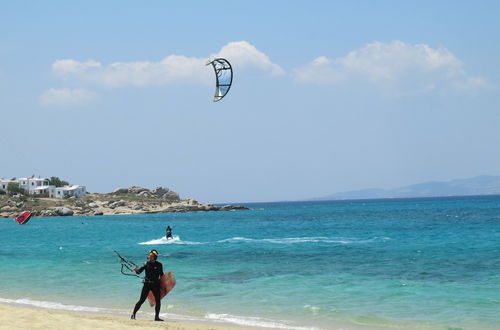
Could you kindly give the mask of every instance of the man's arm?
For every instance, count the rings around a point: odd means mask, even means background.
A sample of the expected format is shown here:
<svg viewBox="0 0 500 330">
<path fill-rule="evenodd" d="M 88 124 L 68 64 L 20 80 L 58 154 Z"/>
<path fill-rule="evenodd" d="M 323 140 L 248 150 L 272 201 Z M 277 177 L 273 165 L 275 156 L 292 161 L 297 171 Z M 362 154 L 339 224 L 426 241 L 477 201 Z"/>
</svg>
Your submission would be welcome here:
<svg viewBox="0 0 500 330">
<path fill-rule="evenodd" d="M 160 263 L 159 275 L 160 277 L 164 274 L 163 269 L 163 265 Z"/>
<path fill-rule="evenodd" d="M 137 268 L 134 268 L 134 271 L 137 273 L 135 274 L 139 274 L 143 272 L 145 268 L 145 265 L 147 264 L 145 264 L 139 268 L 135 267 Z"/>
</svg>

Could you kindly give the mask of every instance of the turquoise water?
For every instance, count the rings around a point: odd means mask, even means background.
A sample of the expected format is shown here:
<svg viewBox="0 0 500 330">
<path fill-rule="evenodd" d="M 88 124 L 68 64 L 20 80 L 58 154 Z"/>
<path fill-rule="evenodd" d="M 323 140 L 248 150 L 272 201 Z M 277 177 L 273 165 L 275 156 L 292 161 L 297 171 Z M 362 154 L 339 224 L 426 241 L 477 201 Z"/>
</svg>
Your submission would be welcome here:
<svg viewBox="0 0 500 330">
<path fill-rule="evenodd" d="M 165 270 L 173 270 L 178 282 L 173 291 L 163 300 L 162 315 L 168 319 L 222 322 L 271 328 L 425 328 L 500 329 L 500 197 L 493 197 L 253 204 L 248 204 L 250 211 L 59 218 L 33 218 L 28 225 L 20 226 L 10 219 L 0 219 L 0 302 L 40 306 L 50 308 L 122 314 L 129 314 L 139 295 L 142 285 L 139 279 L 120 275 L 120 262 L 111 250 L 115 250 L 137 263 L 144 262 L 149 249 L 157 248 Z M 176 239 L 167 243 L 162 239 L 167 225 L 172 226 Z M 144 304 L 139 318 L 152 318 L 153 309 Z"/>
</svg>

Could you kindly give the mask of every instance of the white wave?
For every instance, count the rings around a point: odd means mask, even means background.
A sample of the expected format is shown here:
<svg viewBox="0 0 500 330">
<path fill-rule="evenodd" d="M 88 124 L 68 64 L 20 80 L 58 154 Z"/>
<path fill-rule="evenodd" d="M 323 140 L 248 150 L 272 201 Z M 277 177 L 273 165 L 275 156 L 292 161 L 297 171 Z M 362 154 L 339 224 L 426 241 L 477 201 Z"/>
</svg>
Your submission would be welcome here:
<svg viewBox="0 0 500 330">
<path fill-rule="evenodd" d="M 313 315 L 317 315 L 319 310 L 321 309 L 320 307 L 311 305 L 303 305 L 304 309 L 306 309 L 312 312 Z"/>
<path fill-rule="evenodd" d="M 257 240 L 249 238 L 239 237 L 232 237 L 234 238 L 230 238 L 222 240 L 217 241 L 217 243 L 224 243 L 241 242 L 250 242 L 257 241 Z"/>
<path fill-rule="evenodd" d="M 182 241 L 178 235 L 172 237 L 172 239 L 166 239 L 166 237 L 162 237 L 158 239 L 154 239 L 149 241 L 137 243 L 140 245 L 156 245 L 173 244 L 190 245 L 194 245 L 205 244 L 200 242 L 196 242 Z"/>
<path fill-rule="evenodd" d="M 256 239 L 241 237 L 234 237 L 218 241 L 216 242 L 221 243 L 238 243 L 242 242 L 249 243 L 256 243 L 261 242 L 277 244 L 286 244 L 309 243 L 322 243 L 345 244 L 360 244 L 376 242 L 390 240 L 390 237 L 376 237 L 369 239 L 344 238 L 342 237 L 298 237 L 280 238 Z"/>
<path fill-rule="evenodd" d="M 231 323 L 236 324 L 242 326 L 261 327 L 266 328 L 285 329 L 304 330 L 312 330 L 318 328 L 313 328 L 292 326 L 285 323 L 285 321 L 277 321 L 255 317 L 250 317 L 238 316 L 227 314 L 223 314 L 207 313 L 205 316 L 206 319 L 213 321 L 217 321 Z"/>
<path fill-rule="evenodd" d="M 304 330 L 315 330 L 318 328 L 313 328 L 299 327 L 287 325 L 287 321 L 282 321 L 278 322 L 273 320 L 268 320 L 256 317 L 245 317 L 226 314 L 218 314 L 208 313 L 203 318 L 191 315 L 184 315 L 168 312 L 168 314 L 163 313 L 159 314 L 172 320 L 198 322 L 209 320 L 216 322 L 231 323 L 239 325 L 257 327 L 281 329 Z M 129 310 L 110 309 L 95 307 L 64 304 L 56 302 L 34 300 L 27 298 L 12 299 L 0 298 L 0 303 L 16 305 L 23 305 L 32 306 L 45 309 L 70 311 L 77 312 L 86 312 L 103 314 L 124 315 L 129 315 Z M 152 317 L 155 313 L 138 311 L 144 317 Z M 167 305 L 167 310 L 173 309 L 174 305 Z"/>
<path fill-rule="evenodd" d="M 9 304 L 13 304 L 28 305 L 48 309 L 62 310 L 73 311 L 94 312 L 99 313 L 108 312 L 112 311 L 106 309 L 94 307 L 73 305 L 67 305 L 56 302 L 32 300 L 28 298 L 12 299 L 0 298 L 0 302 Z"/>
<path fill-rule="evenodd" d="M 299 237 L 277 238 L 266 238 L 260 239 L 241 237 L 234 237 L 216 241 L 215 243 L 261 243 L 284 244 L 313 243 L 344 244 L 362 244 L 378 242 L 389 240 L 392 238 L 386 237 L 376 237 L 368 239 L 349 238 L 339 237 L 327 237 L 319 236 L 317 237 Z M 170 244 L 191 245 L 212 244 L 215 242 L 200 242 L 182 241 L 179 236 L 174 236 L 173 239 L 168 240 L 164 237 L 161 238 L 139 243 L 141 245 L 159 245 Z"/>
</svg>

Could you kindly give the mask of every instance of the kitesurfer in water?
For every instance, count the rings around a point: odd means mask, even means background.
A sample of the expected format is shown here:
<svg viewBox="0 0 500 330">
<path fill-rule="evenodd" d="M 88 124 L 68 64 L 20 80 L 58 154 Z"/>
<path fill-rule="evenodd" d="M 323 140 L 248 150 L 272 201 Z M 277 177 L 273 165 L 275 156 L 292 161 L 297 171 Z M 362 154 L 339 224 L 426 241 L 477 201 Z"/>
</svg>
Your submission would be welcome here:
<svg viewBox="0 0 500 330">
<path fill-rule="evenodd" d="M 144 284 L 141 293 L 139 301 L 135 305 L 131 319 L 135 319 L 137 312 L 146 299 L 150 290 L 153 294 L 156 301 L 155 308 L 155 321 L 163 321 L 159 316 L 161 304 L 160 287 L 160 279 L 163 274 L 163 267 L 161 263 L 157 261 L 158 255 L 158 251 L 153 249 L 149 252 L 148 256 L 148 260 L 143 266 L 139 268 L 135 267 L 133 270 L 138 274 L 142 273 L 145 269 L 145 273 Z"/>
<path fill-rule="evenodd" d="M 168 225 L 166 229 L 166 238 L 168 241 L 169 237 L 171 239 L 173 239 L 172 234 L 172 228 Z"/>
</svg>

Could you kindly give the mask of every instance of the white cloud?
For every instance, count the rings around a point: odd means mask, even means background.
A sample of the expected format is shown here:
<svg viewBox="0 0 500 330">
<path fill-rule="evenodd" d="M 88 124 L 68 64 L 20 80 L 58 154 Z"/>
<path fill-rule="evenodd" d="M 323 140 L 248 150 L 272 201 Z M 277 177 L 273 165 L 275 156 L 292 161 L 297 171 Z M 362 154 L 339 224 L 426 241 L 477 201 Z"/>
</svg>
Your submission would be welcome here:
<svg viewBox="0 0 500 330">
<path fill-rule="evenodd" d="M 97 95 L 94 92 L 83 89 L 74 89 L 64 88 L 62 89 L 50 89 L 44 92 L 40 97 L 40 103 L 45 106 L 49 106 L 53 105 L 60 106 L 73 106 L 82 105 L 90 102 L 95 99 Z"/>
<path fill-rule="evenodd" d="M 219 57 L 227 58 L 234 66 L 256 68 L 274 75 L 284 73 L 283 69 L 271 62 L 268 56 L 256 49 L 256 47 L 245 41 L 227 43 L 218 53 L 206 58 L 189 57 L 178 55 L 170 55 L 157 62 L 142 61 L 134 62 L 117 62 L 106 65 L 96 61 L 81 62 L 71 59 L 64 59 L 55 61 L 52 66 L 53 72 L 57 75 L 68 80 L 76 80 L 86 83 L 110 87 L 161 85 L 173 83 L 211 83 L 213 79 L 213 74 L 205 64 L 210 58 Z"/>
<path fill-rule="evenodd" d="M 219 53 L 212 56 L 212 57 L 220 57 L 228 59 L 232 64 L 241 67 L 255 67 L 265 71 L 269 72 L 273 75 L 283 75 L 285 72 L 279 65 L 272 63 L 268 56 L 260 51 L 253 45 L 245 41 L 239 41 L 237 42 L 231 42 L 224 46 Z"/>
<path fill-rule="evenodd" d="M 380 86 L 404 86 L 408 88 L 416 88 L 422 90 L 431 90 L 444 85 L 466 88 L 481 87 L 488 83 L 482 78 L 468 77 L 464 70 L 462 62 L 458 59 L 448 50 L 442 47 L 434 49 L 427 45 L 423 44 L 412 45 L 401 41 L 394 41 L 389 43 L 377 42 L 370 43 L 359 49 L 353 50 L 345 56 L 332 59 L 322 56 L 315 59 L 309 64 L 294 71 L 294 76 L 297 81 L 305 83 L 334 84 L 353 79 L 364 79 Z"/>
</svg>

